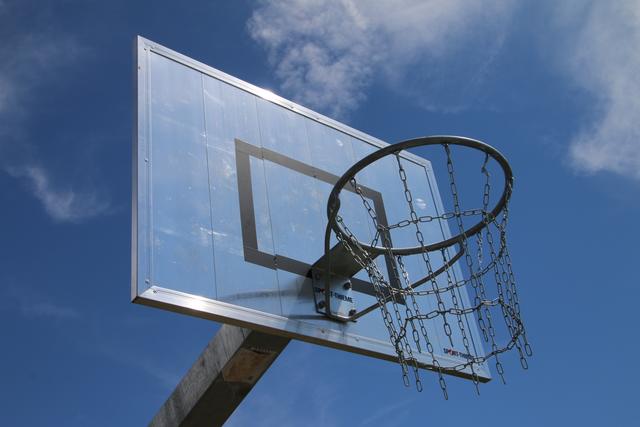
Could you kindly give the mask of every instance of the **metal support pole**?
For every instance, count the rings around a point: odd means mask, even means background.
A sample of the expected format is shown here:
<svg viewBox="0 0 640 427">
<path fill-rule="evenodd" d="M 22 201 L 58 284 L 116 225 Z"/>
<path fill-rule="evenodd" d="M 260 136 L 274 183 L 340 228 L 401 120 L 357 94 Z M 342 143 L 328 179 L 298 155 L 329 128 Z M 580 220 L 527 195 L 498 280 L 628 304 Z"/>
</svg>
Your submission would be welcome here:
<svg viewBox="0 0 640 427">
<path fill-rule="evenodd" d="M 157 413 L 149 425 L 153 427 L 210 427 L 223 425 L 261 377 L 287 345 L 290 339 L 229 325 L 223 325 L 173 392 Z"/>
</svg>

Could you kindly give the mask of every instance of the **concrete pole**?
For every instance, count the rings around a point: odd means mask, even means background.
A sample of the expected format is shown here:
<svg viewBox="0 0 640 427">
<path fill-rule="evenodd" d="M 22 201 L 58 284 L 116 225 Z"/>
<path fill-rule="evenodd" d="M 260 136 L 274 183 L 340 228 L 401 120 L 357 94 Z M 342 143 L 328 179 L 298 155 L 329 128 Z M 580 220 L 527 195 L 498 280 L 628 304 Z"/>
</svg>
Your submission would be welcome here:
<svg viewBox="0 0 640 427">
<path fill-rule="evenodd" d="M 290 339 L 229 325 L 223 325 L 155 416 L 149 425 L 153 427 L 203 427 L 222 426 L 277 357 L 289 343 Z"/>
</svg>

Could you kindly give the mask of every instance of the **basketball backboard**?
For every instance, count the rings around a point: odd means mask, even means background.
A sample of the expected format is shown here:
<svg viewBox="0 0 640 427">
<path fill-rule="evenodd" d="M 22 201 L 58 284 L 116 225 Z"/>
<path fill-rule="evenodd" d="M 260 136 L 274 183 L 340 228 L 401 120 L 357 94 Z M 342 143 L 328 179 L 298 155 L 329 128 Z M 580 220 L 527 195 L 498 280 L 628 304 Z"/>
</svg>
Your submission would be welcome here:
<svg viewBox="0 0 640 427">
<path fill-rule="evenodd" d="M 379 140 L 143 38 L 138 38 L 136 50 L 137 78 L 137 132 L 133 141 L 132 301 L 392 361 L 397 357 L 379 313 L 376 309 L 354 321 L 342 322 L 327 318 L 320 308 L 323 290 L 310 273 L 311 266 L 322 257 L 328 195 L 338 178 L 355 162 L 387 144 Z M 373 164 L 358 181 L 380 220 L 395 223 L 406 217 L 405 195 L 396 186 L 398 167 L 391 159 Z M 419 215 L 437 215 L 444 210 L 429 160 L 405 152 L 400 157 L 409 176 Z M 367 275 L 361 270 L 348 285 L 333 292 L 335 314 L 344 315 L 377 302 Z M 445 339 L 438 318 L 426 321 L 433 335 L 434 351 L 442 367 L 458 365 L 468 357 L 458 335 Z M 373 236 L 372 227 L 357 195 L 345 192 L 340 214 L 347 219 L 353 232 L 363 236 Z M 429 239 L 443 241 L 450 233 L 445 223 L 433 222 L 424 231 Z M 473 316 L 465 317 L 475 354 L 484 354 Z M 419 364 L 428 368 L 434 363 L 430 355 L 414 352 Z M 482 382 L 491 378 L 485 363 L 474 371 Z M 465 288 L 460 288 L 458 297 L 469 305 Z M 384 271 L 387 262 L 382 255 L 378 261 Z M 393 237 L 401 244 L 401 234 Z"/>
</svg>

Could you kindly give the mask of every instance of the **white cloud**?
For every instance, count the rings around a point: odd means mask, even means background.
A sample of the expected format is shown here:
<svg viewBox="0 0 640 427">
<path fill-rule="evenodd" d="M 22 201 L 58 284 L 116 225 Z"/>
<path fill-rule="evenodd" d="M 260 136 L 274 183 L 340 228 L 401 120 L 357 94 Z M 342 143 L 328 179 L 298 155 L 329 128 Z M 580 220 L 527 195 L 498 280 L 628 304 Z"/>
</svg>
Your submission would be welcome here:
<svg viewBox="0 0 640 427">
<path fill-rule="evenodd" d="M 35 166 L 10 167 L 6 171 L 14 177 L 24 179 L 32 193 L 42 204 L 46 211 L 54 221 L 76 223 L 109 212 L 111 208 L 109 202 L 93 191 L 78 192 L 72 189 L 55 187 L 44 169 Z"/>
<path fill-rule="evenodd" d="M 479 92 L 503 46 L 518 5 L 511 1 L 418 0 L 376 1 L 330 0 L 279 0 L 261 1 L 248 23 L 250 35 L 265 48 L 284 92 L 298 102 L 340 118 L 356 108 L 365 99 L 366 89 L 375 79 L 427 109 L 445 112 L 459 111 L 469 107 L 480 97 Z M 573 82 L 592 94 L 593 104 L 587 107 L 593 115 L 590 123 L 581 127 L 570 141 L 568 153 L 571 163 L 577 170 L 588 172 L 609 171 L 640 180 L 640 77 L 640 0 L 598 1 L 568 0 L 564 2 L 538 2 L 537 10 L 550 11 L 544 34 L 538 33 L 529 36 L 545 39 L 545 53 L 558 58 Z"/>
<path fill-rule="evenodd" d="M 287 0 L 267 3 L 255 11 L 249 23 L 251 36 L 266 47 L 283 89 L 301 103 L 315 107 L 326 108 L 337 115 L 354 108 L 363 99 L 363 90 L 370 81 L 373 66 L 377 61 L 374 40 L 370 39 L 366 21 L 360 16 L 355 6 L 348 2 Z"/>
<path fill-rule="evenodd" d="M 281 0 L 262 3 L 249 20 L 248 26 L 251 36 L 265 47 L 284 91 L 298 101 L 313 108 L 322 109 L 335 116 L 341 116 L 356 108 L 365 97 L 365 90 L 375 77 L 382 79 L 394 89 L 419 101 L 425 108 L 450 110 L 463 108 L 468 101 L 468 93 L 480 82 L 501 46 L 509 19 L 514 8 L 513 2 L 496 0 L 481 2 L 469 2 L 462 0 L 400 0 L 392 2 L 357 2 L 350 0 Z M 465 59 L 464 64 L 456 64 L 463 55 Z"/>
<path fill-rule="evenodd" d="M 44 162 L 37 160 L 38 152 L 36 145 L 29 136 L 28 130 L 31 118 L 30 109 L 38 101 L 39 93 L 59 75 L 59 71 L 83 56 L 85 51 L 73 38 L 43 33 L 14 34 L 0 43 L 0 134 L 0 169 L 25 182 L 32 193 L 42 204 L 46 211 L 55 221 L 76 223 L 111 211 L 110 202 L 98 192 L 85 186 L 82 190 L 75 189 L 78 185 L 70 186 L 56 185 L 52 171 L 44 166 Z"/>
<path fill-rule="evenodd" d="M 60 304 L 49 297 L 38 292 L 32 288 L 25 286 L 19 287 L 13 284 L 5 285 L 1 291 L 0 296 L 2 298 L 3 308 L 11 310 L 17 310 L 18 313 L 27 318 L 37 318 L 57 320 L 74 320 L 81 317 L 80 313 L 75 308 Z"/>
<path fill-rule="evenodd" d="M 156 381 L 168 392 L 174 389 L 181 379 L 180 375 L 170 368 L 161 366 L 158 362 L 145 357 L 130 346 L 117 342 L 110 345 L 104 343 L 102 337 L 96 345 L 96 349 L 101 355 L 135 370 L 143 372 Z"/>
<path fill-rule="evenodd" d="M 572 165 L 578 170 L 593 173 L 601 171 L 612 172 L 640 180 L 640 57 L 637 49 L 640 45 L 640 0 L 611 2 L 571 3 L 572 13 L 565 9 L 557 9 L 559 22 L 568 28 L 568 33 L 575 31 L 575 35 L 563 48 L 567 56 L 563 62 L 574 81 L 590 92 L 594 98 L 593 109 L 596 113 L 592 122 L 582 128 L 571 141 L 569 152 Z"/>
<path fill-rule="evenodd" d="M 0 63 L 0 113 L 10 114 L 21 113 L 31 95 L 30 91 L 39 85 L 49 80 L 53 72 L 68 63 L 76 60 L 84 51 L 74 39 L 66 37 L 54 37 L 48 34 L 28 34 L 12 36 L 0 44 L 0 55 L 3 59 Z"/>
<path fill-rule="evenodd" d="M 407 412 L 406 407 L 416 405 L 418 398 L 412 398 L 414 399 L 403 400 L 396 402 L 386 402 L 379 405 L 372 409 L 369 417 L 361 421 L 360 425 L 363 426 L 380 425 L 381 421 L 388 420 L 392 414 L 406 414 Z M 403 420 L 397 424 L 404 424 L 407 420 Z M 396 415 L 396 418 L 401 418 Z"/>
<path fill-rule="evenodd" d="M 28 317 L 39 317 L 59 319 L 76 319 L 80 317 L 79 313 L 75 310 L 69 307 L 62 306 L 49 302 L 44 301 L 40 302 L 25 302 L 23 301 L 20 308 L 22 313 L 23 314 Z"/>
</svg>

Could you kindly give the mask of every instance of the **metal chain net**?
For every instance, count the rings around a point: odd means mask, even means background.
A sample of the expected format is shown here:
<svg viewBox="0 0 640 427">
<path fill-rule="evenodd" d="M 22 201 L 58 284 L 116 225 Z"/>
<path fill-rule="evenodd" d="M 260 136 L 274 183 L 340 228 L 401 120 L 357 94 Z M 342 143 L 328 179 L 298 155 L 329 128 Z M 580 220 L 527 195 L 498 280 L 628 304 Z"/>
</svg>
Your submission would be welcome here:
<svg viewBox="0 0 640 427">
<path fill-rule="evenodd" d="M 410 386 L 411 375 L 419 392 L 423 389 L 416 353 L 426 355 L 432 370 L 438 374 L 440 387 L 446 400 L 448 396 L 444 373 L 463 372 L 472 379 L 477 391 L 479 384 L 478 368 L 492 358 L 499 377 L 505 382 L 502 353 L 516 348 L 522 368 L 527 369 L 527 359 L 532 353 L 521 317 L 516 286 L 506 239 L 506 230 L 509 214 L 508 203 L 496 218 L 490 212 L 491 177 L 487 165 L 490 156 L 486 155 L 480 169 L 484 183 L 482 206 L 465 210 L 461 209 L 450 146 L 443 144 L 447 163 L 447 170 L 453 210 L 435 215 L 418 215 L 400 156 L 396 154 L 398 174 L 407 205 L 408 218 L 390 225 L 382 225 L 355 178 L 350 181 L 352 188 L 359 196 L 376 232 L 370 246 L 384 247 L 391 266 L 386 278 L 375 261 L 376 256 L 363 247 L 338 214 L 336 219 L 344 232 L 335 234 L 354 259 L 367 273 L 374 288 L 378 305 L 391 342 L 396 351 L 405 385 Z M 401 228 L 414 229 L 416 242 L 424 250 L 417 255 L 427 274 L 420 280 L 412 281 L 403 256 L 394 255 L 391 236 L 393 231 Z M 428 244 L 422 229 L 426 224 L 440 221 L 454 226 L 462 236 L 457 244 L 458 253 L 450 247 L 433 252 L 424 249 Z M 441 362 L 442 353 L 434 348 L 435 328 L 440 328 L 450 347 L 446 350 L 464 360 L 444 366 Z M 466 216 L 480 218 L 485 228 L 473 236 L 465 236 L 463 220 Z M 483 344 L 475 342 L 470 325 L 477 324 Z M 466 304 L 461 292 L 466 290 L 470 299 Z M 453 256 L 462 252 L 464 259 Z M 507 192 L 513 189 L 508 184 Z"/>
</svg>

